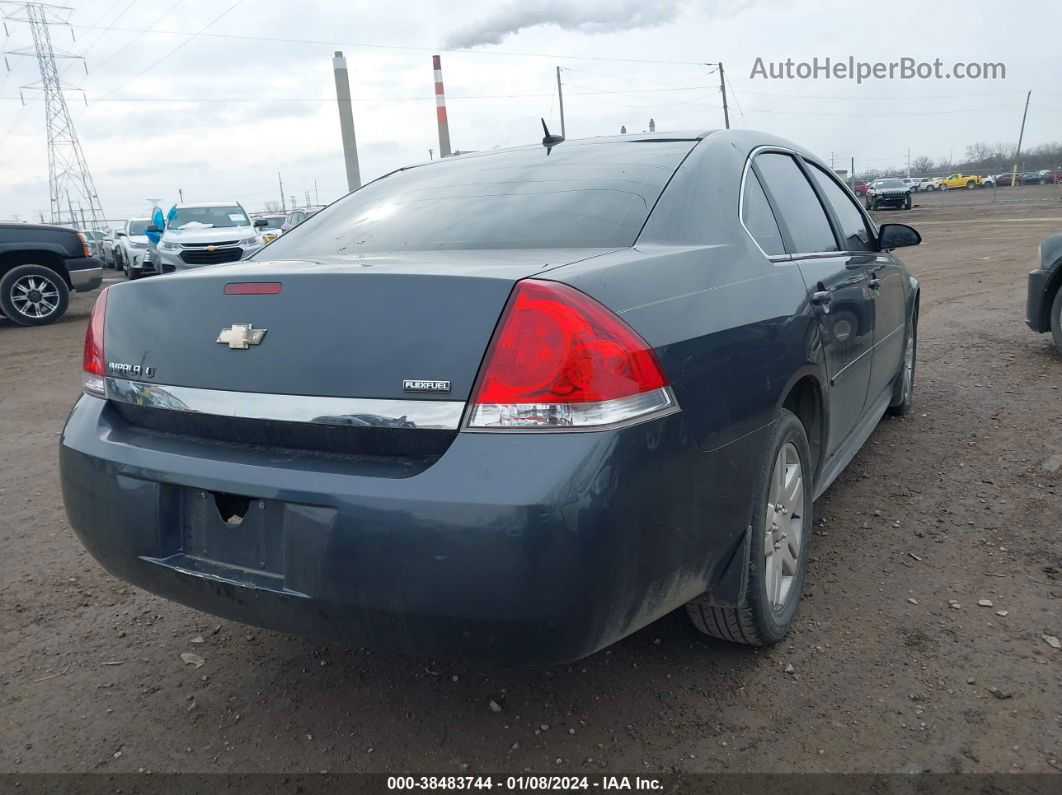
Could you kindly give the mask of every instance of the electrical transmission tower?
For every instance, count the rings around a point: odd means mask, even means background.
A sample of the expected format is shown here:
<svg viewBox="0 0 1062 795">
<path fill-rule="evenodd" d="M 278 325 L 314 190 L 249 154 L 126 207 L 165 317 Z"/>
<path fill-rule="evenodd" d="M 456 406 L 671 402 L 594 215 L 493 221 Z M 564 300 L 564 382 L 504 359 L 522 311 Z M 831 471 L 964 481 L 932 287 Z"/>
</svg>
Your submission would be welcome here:
<svg viewBox="0 0 1062 795">
<path fill-rule="evenodd" d="M 28 23 L 32 34 L 33 48 L 5 51 L 4 55 L 36 56 L 41 77 L 40 82 L 22 87 L 20 91 L 35 90 L 43 92 L 46 115 L 49 175 L 50 219 L 51 223 L 68 223 L 77 228 L 104 229 L 105 218 L 64 94 L 64 86 L 57 64 L 57 59 L 81 59 L 79 56 L 55 50 L 52 45 L 51 26 L 69 26 L 68 18 L 73 8 L 42 3 L 0 1 L 0 9 L 6 31 L 8 21 Z M 80 215 L 74 214 L 76 206 Z"/>
</svg>

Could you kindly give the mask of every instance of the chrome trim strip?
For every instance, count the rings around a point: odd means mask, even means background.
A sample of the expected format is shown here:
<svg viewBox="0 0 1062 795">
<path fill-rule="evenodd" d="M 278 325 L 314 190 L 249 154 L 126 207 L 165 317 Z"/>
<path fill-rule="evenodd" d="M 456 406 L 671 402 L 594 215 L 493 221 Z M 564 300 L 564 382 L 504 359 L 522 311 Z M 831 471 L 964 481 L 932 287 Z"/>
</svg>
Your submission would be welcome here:
<svg viewBox="0 0 1062 795">
<path fill-rule="evenodd" d="M 350 398 L 256 393 L 205 389 L 157 384 L 107 377 L 106 390 L 108 400 L 153 408 L 229 417 L 352 427 L 409 428 L 443 430 L 458 430 L 465 405 L 463 401 L 447 401 Z"/>
<path fill-rule="evenodd" d="M 678 413 L 681 409 L 671 387 L 667 386 L 646 394 L 659 395 L 663 401 L 661 406 L 642 413 L 624 417 L 615 421 L 581 425 L 536 427 L 532 426 L 484 426 L 471 424 L 475 406 L 470 405 L 461 430 L 466 433 L 525 433 L 536 434 L 586 432 L 614 430 L 625 428 Z M 623 403 L 624 399 L 584 405 L 588 408 L 606 410 L 611 406 Z"/>
</svg>

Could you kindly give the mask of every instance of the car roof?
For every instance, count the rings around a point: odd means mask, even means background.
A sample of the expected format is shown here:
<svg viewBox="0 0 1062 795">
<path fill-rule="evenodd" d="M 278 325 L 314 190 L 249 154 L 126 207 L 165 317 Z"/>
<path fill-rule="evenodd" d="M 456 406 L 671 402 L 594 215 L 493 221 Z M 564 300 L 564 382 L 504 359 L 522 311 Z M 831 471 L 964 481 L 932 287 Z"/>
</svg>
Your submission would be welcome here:
<svg viewBox="0 0 1062 795">
<path fill-rule="evenodd" d="M 235 201 L 229 202 L 200 202 L 178 203 L 173 206 L 177 209 L 190 209 L 203 208 L 224 207 L 241 206 L 239 202 Z"/>
</svg>

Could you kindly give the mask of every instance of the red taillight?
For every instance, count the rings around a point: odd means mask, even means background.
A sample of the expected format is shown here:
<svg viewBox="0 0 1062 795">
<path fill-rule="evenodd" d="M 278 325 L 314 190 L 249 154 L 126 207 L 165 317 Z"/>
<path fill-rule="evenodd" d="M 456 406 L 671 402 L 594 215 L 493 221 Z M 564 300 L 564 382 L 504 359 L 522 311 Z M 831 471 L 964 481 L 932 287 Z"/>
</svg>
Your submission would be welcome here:
<svg viewBox="0 0 1062 795">
<path fill-rule="evenodd" d="M 527 427 L 548 428 L 613 424 L 675 407 L 669 383 L 653 351 L 643 339 L 612 312 L 576 289 L 554 282 L 527 280 L 517 283 L 488 351 L 473 403 L 470 427 Z"/>
<path fill-rule="evenodd" d="M 277 294 L 281 292 L 282 288 L 282 283 L 278 282 L 245 282 L 241 283 L 227 283 L 224 288 L 224 293 L 228 295 L 246 295 Z"/>
<path fill-rule="evenodd" d="M 86 330 L 83 357 L 83 388 L 87 393 L 101 397 L 105 396 L 105 387 L 104 328 L 107 298 L 109 288 L 105 288 L 99 295 L 92 310 Z"/>
</svg>

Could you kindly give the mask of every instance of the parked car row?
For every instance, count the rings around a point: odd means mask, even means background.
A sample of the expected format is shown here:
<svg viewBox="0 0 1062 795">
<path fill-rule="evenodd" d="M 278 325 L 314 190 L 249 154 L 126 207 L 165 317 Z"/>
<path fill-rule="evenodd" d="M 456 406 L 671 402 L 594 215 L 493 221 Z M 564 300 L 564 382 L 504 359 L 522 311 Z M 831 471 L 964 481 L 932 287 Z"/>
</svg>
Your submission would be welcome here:
<svg viewBox="0 0 1062 795">
<path fill-rule="evenodd" d="M 182 203 L 174 206 L 171 217 L 159 231 L 160 239 L 157 247 L 151 244 L 147 233 L 154 232 L 150 218 L 131 218 L 121 225 L 104 231 L 87 231 L 83 233 L 92 255 L 99 258 L 103 267 L 121 270 L 130 281 L 145 276 L 213 264 L 235 261 L 247 257 L 323 208 L 315 206 L 297 209 L 286 213 L 249 216 L 238 202 L 203 204 Z"/>
<path fill-rule="evenodd" d="M 265 226 L 261 227 L 263 239 L 267 243 L 282 235 L 319 211 L 324 206 L 311 206 L 284 213 L 266 213 L 253 216 L 257 227 L 259 221 L 265 221 Z"/>
<path fill-rule="evenodd" d="M 1014 184 L 1011 172 L 1001 174 L 982 176 L 956 172 L 943 177 L 899 177 L 912 192 L 925 192 L 944 191 L 952 189 L 972 189 L 980 187 L 1005 187 Z M 1062 184 L 1062 170 L 1043 169 L 1043 170 L 1020 172 L 1017 176 L 1017 185 L 1046 184 Z M 858 196 L 865 196 L 870 183 L 863 180 L 854 183 L 853 190 Z"/>
</svg>

